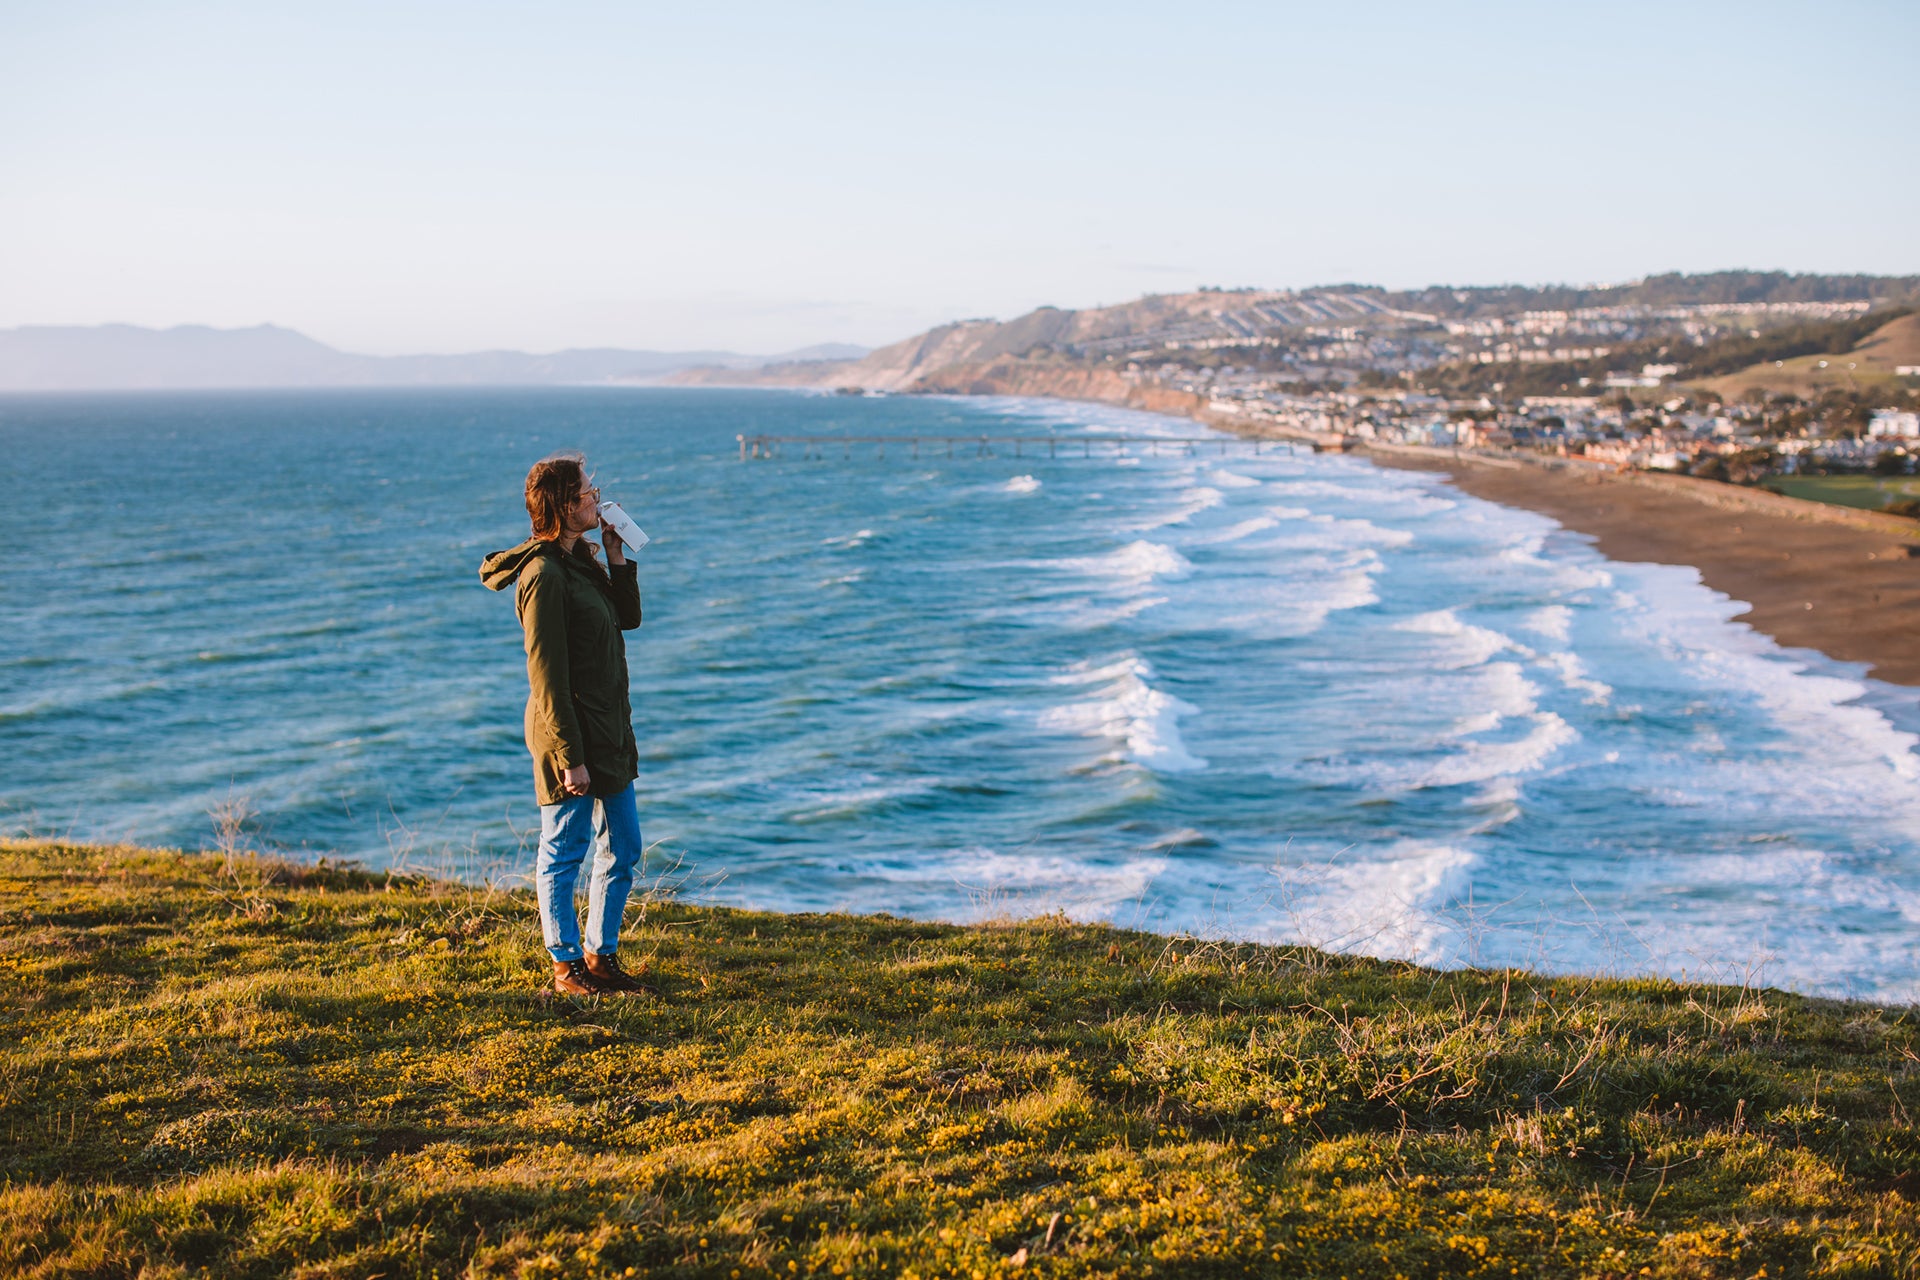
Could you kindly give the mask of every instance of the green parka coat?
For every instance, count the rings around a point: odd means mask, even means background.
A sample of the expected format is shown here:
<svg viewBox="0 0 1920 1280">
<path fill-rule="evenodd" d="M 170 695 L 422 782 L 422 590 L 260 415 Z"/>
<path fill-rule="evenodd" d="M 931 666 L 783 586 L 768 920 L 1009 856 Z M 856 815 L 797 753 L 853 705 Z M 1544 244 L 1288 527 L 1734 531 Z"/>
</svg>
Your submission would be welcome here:
<svg viewBox="0 0 1920 1280">
<path fill-rule="evenodd" d="M 479 571 L 484 585 L 497 591 L 516 584 L 516 612 L 523 628 L 530 692 L 524 718 L 525 740 L 533 758 L 538 803 L 544 806 L 568 800 L 560 779 L 567 768 L 586 765 L 591 795 L 608 795 L 620 791 L 637 777 L 637 746 L 633 732 L 623 631 L 640 627 L 642 618 L 636 567 L 632 561 L 604 569 L 579 542 L 571 554 L 552 541 L 530 539 L 515 548 L 487 555 Z"/>
</svg>

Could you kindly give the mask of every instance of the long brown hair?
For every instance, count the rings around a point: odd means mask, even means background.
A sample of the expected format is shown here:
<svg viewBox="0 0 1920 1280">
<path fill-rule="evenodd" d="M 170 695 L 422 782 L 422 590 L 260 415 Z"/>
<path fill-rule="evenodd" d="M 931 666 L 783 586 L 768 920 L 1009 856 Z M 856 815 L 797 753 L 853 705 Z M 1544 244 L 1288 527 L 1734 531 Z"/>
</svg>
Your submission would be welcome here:
<svg viewBox="0 0 1920 1280">
<path fill-rule="evenodd" d="M 576 451 L 563 451 L 548 456 L 535 463 L 528 473 L 525 488 L 525 499 L 534 537 L 543 540 L 557 540 L 564 535 L 566 514 L 578 500 L 586 481 L 584 455 Z"/>
<path fill-rule="evenodd" d="M 565 515 L 578 500 L 587 480 L 584 455 L 576 451 L 561 451 L 542 459 L 529 470 L 525 488 L 525 499 L 534 538 L 556 543 L 565 532 Z M 584 536 L 576 541 L 570 553 L 596 570 L 596 580 L 604 591 L 610 589 L 610 576 L 597 559 L 598 548 Z"/>
</svg>

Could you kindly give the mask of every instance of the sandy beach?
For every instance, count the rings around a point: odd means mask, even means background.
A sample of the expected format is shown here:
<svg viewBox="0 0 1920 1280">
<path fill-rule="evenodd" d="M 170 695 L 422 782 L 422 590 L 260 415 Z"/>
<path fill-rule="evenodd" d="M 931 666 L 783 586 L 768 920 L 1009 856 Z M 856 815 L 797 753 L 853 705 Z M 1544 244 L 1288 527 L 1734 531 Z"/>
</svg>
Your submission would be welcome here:
<svg viewBox="0 0 1920 1280">
<path fill-rule="evenodd" d="M 1920 524 L 1869 513 L 1832 510 L 1701 481 L 1561 469 L 1430 452 L 1372 449 L 1367 454 L 1381 465 L 1446 473 L 1465 493 L 1546 514 L 1576 532 L 1592 535 L 1603 553 L 1616 560 L 1695 566 L 1706 584 L 1750 606 L 1741 619 L 1784 645 L 1814 649 L 1839 659 L 1871 664 L 1875 679 L 1920 687 Z"/>
<path fill-rule="evenodd" d="M 1786 646 L 1813 649 L 1838 659 L 1870 664 L 1872 677 L 1894 684 L 1920 688 L 1920 521 L 1789 498 L 1759 490 L 1691 478 L 1397 445 L 1372 445 L 1365 454 L 1383 466 L 1445 473 L 1468 494 L 1551 516 L 1571 530 L 1593 536 L 1601 552 L 1616 560 L 1694 566 L 1706 584 L 1749 606 L 1741 619 Z M 1203 396 L 1090 375 L 1070 377 L 1058 370 L 957 380 L 948 391 L 1084 399 L 1188 418 L 1234 434 L 1266 436 L 1272 432 L 1212 408 Z"/>
</svg>

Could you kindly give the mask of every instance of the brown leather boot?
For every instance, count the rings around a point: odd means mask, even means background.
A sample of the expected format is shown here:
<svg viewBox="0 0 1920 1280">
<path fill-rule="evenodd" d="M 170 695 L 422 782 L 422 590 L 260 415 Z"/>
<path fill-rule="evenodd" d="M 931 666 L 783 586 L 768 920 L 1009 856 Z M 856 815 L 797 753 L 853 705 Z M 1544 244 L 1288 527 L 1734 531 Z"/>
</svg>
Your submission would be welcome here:
<svg viewBox="0 0 1920 1280">
<path fill-rule="evenodd" d="M 553 961 L 553 989 L 559 994 L 578 996 L 598 995 L 610 989 L 591 972 L 585 961 L 577 959 L 570 961 Z"/>
<path fill-rule="evenodd" d="M 622 969 L 616 953 L 602 954 L 587 954 L 585 964 L 590 978 L 599 984 L 602 990 L 622 994 L 649 993 L 650 989 Z"/>
</svg>

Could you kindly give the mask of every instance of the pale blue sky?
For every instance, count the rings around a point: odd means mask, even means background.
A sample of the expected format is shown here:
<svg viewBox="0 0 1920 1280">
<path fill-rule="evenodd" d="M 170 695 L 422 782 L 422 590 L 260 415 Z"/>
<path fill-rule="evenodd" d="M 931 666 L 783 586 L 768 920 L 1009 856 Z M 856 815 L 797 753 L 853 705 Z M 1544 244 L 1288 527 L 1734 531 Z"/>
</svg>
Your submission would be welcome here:
<svg viewBox="0 0 1920 1280">
<path fill-rule="evenodd" d="M 1920 273 L 1918 6 L 1909 0 L 1807 4 L 1070 4 L 162 3 L 0 2 L 0 327 L 32 323 L 287 324 L 347 349 L 380 353 L 601 345 L 771 351 L 829 339 L 880 344 L 946 319 L 1103 302 L 1202 284 L 1612 282 L 1666 269 L 1760 268 Z"/>
</svg>

